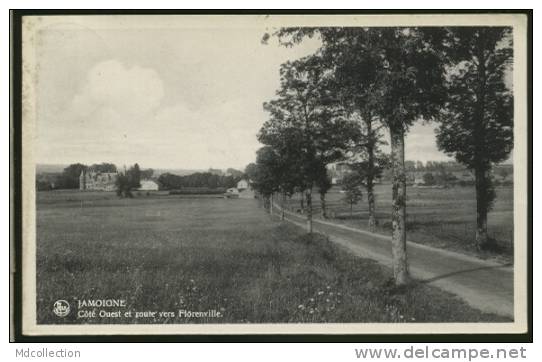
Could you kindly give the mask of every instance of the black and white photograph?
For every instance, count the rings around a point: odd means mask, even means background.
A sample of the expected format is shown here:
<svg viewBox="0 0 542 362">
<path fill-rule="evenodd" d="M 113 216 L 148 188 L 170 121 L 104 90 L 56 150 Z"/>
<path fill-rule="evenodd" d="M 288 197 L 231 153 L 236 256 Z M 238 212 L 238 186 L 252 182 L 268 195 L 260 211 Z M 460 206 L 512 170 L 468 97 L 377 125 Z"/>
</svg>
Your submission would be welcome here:
<svg viewBox="0 0 542 362">
<path fill-rule="evenodd" d="M 35 15 L 22 17 L 22 331 L 24 335 L 203 334 L 341 334 L 526 333 L 528 322 L 528 160 L 527 17 L 521 14 L 281 15 L 96 14 L 92 15 Z"/>
</svg>

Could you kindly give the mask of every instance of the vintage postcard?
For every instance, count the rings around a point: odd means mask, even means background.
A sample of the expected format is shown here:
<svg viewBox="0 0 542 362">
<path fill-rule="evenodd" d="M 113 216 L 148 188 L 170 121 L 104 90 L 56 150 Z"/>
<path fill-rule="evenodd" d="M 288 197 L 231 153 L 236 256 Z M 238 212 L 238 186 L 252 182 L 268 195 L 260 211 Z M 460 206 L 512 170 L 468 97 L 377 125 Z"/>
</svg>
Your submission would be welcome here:
<svg viewBox="0 0 542 362">
<path fill-rule="evenodd" d="M 528 325 L 529 206 L 528 31 L 526 14 L 487 14 L 215 15 L 158 14 L 26 15 L 21 17 L 22 72 L 22 118 L 20 123 L 22 182 L 22 262 L 13 269 L 22 276 L 22 331 L 23 335 L 262 334 L 526 334 Z"/>
</svg>

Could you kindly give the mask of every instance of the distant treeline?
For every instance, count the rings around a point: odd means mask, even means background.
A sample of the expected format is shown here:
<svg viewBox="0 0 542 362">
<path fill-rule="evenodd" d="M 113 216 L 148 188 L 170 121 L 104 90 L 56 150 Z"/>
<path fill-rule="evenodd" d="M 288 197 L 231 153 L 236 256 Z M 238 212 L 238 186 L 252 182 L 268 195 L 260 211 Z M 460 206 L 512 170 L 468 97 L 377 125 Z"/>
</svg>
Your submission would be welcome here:
<svg viewBox="0 0 542 362">
<path fill-rule="evenodd" d="M 189 175 L 181 176 L 169 173 L 161 174 L 158 179 L 161 189 L 170 190 L 177 190 L 191 188 L 196 188 L 217 189 L 224 190 L 228 188 L 235 187 L 240 180 L 245 177 L 244 172 L 230 168 L 225 175 L 221 170 L 210 169 L 209 172 L 197 172 Z M 37 174 L 36 181 L 36 188 L 41 191 L 57 189 L 79 189 L 79 178 L 82 172 L 113 173 L 118 172 L 120 181 L 122 181 L 123 172 L 119 172 L 114 164 L 105 162 L 97 164 L 87 165 L 80 163 L 71 164 L 61 172 L 42 172 Z M 138 180 L 143 180 L 152 178 L 154 173 L 154 169 L 140 169 L 137 165 Z"/>
<path fill-rule="evenodd" d="M 418 172 L 422 171 L 433 172 L 438 172 L 442 171 L 451 172 L 456 172 L 468 170 L 468 168 L 460 163 L 455 161 L 428 161 L 424 163 L 420 161 L 405 160 L 404 164 L 406 172 Z M 499 170 L 501 169 L 505 169 L 508 171 L 513 171 L 513 165 L 509 164 L 495 164 L 494 168 Z"/>
<path fill-rule="evenodd" d="M 71 164 L 60 173 L 55 173 L 51 172 L 38 174 L 36 180 L 36 188 L 41 191 L 45 190 L 60 189 L 79 189 L 79 179 L 81 172 L 85 171 L 101 173 L 114 173 L 118 171 L 116 166 L 113 164 L 104 162 L 97 164 L 87 165 L 80 163 Z M 147 179 L 152 177 L 153 173 L 153 169 L 143 169 L 139 171 L 141 179 Z"/>
<path fill-rule="evenodd" d="M 474 173 L 463 165 L 454 161 L 427 161 L 425 164 L 420 161 L 405 161 L 406 181 L 411 183 L 415 181 L 416 175 L 420 175 L 424 178 L 424 183 L 428 185 L 445 185 L 456 184 L 462 186 L 475 186 Z M 513 185 L 511 178 L 513 175 L 513 165 L 509 164 L 498 164 L 494 166 L 489 174 L 495 185 Z M 381 181 L 390 182 L 393 178 L 393 169 L 387 168 L 382 171 Z"/>
<path fill-rule="evenodd" d="M 193 174 L 182 176 L 176 175 L 169 173 L 161 174 L 158 180 L 163 189 L 167 189 L 172 190 L 186 188 L 193 188 L 195 187 L 212 189 L 221 188 L 225 189 L 235 187 L 242 178 L 241 175 L 232 176 L 234 175 L 219 175 L 209 172 L 198 172 Z"/>
<path fill-rule="evenodd" d="M 217 188 L 195 187 L 184 187 L 181 189 L 177 189 L 169 191 L 170 196 L 171 195 L 222 195 L 226 190 L 226 188 Z"/>
<path fill-rule="evenodd" d="M 425 162 L 425 164 L 421 161 L 417 161 L 405 160 L 405 171 L 409 172 L 410 171 L 438 171 L 442 170 L 451 171 L 461 171 L 465 169 L 465 166 L 457 162 L 453 161 L 429 161 Z"/>
</svg>

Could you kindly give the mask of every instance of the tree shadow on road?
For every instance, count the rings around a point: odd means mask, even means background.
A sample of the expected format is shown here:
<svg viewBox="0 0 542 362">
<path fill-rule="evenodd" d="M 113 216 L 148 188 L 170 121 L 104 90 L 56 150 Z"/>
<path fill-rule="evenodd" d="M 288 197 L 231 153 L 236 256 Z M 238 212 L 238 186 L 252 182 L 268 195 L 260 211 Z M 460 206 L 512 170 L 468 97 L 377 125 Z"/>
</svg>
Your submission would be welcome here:
<svg viewBox="0 0 542 362">
<path fill-rule="evenodd" d="M 438 280 L 461 274 L 472 272 L 483 270 L 495 269 L 499 269 L 513 266 L 513 263 L 509 263 L 505 264 L 496 266 L 490 266 L 480 267 L 462 270 L 437 276 L 432 278 L 419 280 L 420 283 L 425 283 L 425 284 Z"/>
</svg>

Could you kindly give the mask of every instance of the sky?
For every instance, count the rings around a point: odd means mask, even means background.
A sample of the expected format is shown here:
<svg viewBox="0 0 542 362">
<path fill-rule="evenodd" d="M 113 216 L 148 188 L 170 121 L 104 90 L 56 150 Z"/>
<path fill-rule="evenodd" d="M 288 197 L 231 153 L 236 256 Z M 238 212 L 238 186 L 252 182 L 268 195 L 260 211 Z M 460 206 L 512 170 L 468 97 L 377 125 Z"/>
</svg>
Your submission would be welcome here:
<svg viewBox="0 0 542 362">
<path fill-rule="evenodd" d="M 313 52 L 318 46 L 316 39 L 291 48 L 280 47 L 274 40 L 267 45 L 260 43 L 266 29 L 258 28 L 188 27 L 116 27 L 114 22 L 99 25 L 70 23 L 66 18 L 56 24 L 50 24 L 38 33 L 35 51 L 38 59 L 37 94 L 37 164 L 55 164 L 111 162 L 120 166 L 138 163 L 141 167 L 199 169 L 232 167 L 242 169 L 255 159 L 255 151 L 261 146 L 255 136 L 267 117 L 261 105 L 273 97 L 279 85 L 279 67 L 281 63 Z M 413 160 L 449 160 L 447 156 L 437 150 L 433 125 L 418 124 L 412 127 L 406 139 L 406 158 Z"/>
</svg>

